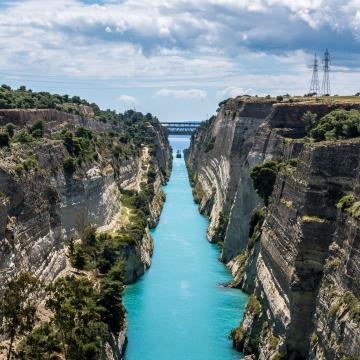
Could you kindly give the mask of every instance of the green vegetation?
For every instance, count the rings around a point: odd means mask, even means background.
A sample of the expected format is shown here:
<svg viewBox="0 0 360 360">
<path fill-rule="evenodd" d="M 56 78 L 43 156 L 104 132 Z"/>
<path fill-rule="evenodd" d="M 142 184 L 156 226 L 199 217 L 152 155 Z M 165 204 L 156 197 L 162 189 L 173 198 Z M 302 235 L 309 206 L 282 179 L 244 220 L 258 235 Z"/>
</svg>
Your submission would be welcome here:
<svg viewBox="0 0 360 360">
<path fill-rule="evenodd" d="M 11 89 L 11 87 L 7 85 L 2 85 L 0 88 L 0 108 L 5 109 L 13 109 L 17 108 L 26 109 L 54 109 L 72 111 L 68 106 L 69 104 L 84 105 L 92 106 L 87 101 L 83 100 L 76 96 L 72 97 L 64 95 L 51 94 L 47 92 L 34 92 L 24 86 L 22 86 L 15 90 Z"/>
<path fill-rule="evenodd" d="M 21 336 L 31 331 L 37 319 L 36 315 L 37 303 L 39 301 L 40 295 L 41 284 L 38 279 L 27 273 L 22 273 L 11 280 L 5 285 L 5 289 L 2 295 L 0 306 L 0 316 L 2 320 L 1 329 L 1 333 L 7 335 L 9 338 L 9 344 L 7 354 L 7 358 L 8 360 L 12 357 L 14 340 L 17 336 Z"/>
<path fill-rule="evenodd" d="M 337 208 L 344 211 L 350 208 L 355 202 L 355 200 L 354 195 L 350 194 L 342 197 L 337 204 Z"/>
<path fill-rule="evenodd" d="M 122 304 L 123 282 L 123 262 L 118 262 L 103 276 L 96 283 L 83 276 L 67 276 L 56 281 L 42 291 L 42 298 L 46 298 L 46 308 L 51 311 L 52 316 L 49 320 L 35 327 L 37 305 L 40 300 L 40 282 L 30 274 L 25 273 L 18 276 L 7 285 L 1 303 L 2 333 L 10 337 L 10 344 L 8 350 L 8 359 L 12 358 L 14 341 L 16 337 L 20 337 L 27 334 L 16 346 L 16 358 L 30 360 L 59 359 L 61 354 L 68 360 L 98 359 L 109 331 L 118 334 L 123 325 L 125 311 Z"/>
<path fill-rule="evenodd" d="M 315 343 L 316 345 L 318 341 L 318 336 L 314 333 L 312 334 L 310 340 L 311 338 L 311 343 L 314 347 Z"/>
<path fill-rule="evenodd" d="M 9 137 L 8 133 L 4 132 L 5 133 L 0 133 L 0 147 L 5 147 L 9 146 L 10 141 L 10 137 Z"/>
<path fill-rule="evenodd" d="M 66 359 L 95 359 L 99 358 L 101 347 L 102 338 L 104 337 L 107 327 L 102 318 L 103 309 L 99 305 L 100 294 L 89 280 L 83 277 L 73 277 L 61 278 L 49 287 L 49 298 L 46 304 L 47 308 L 54 314 L 52 321 L 54 329 L 58 334 L 64 353 Z"/>
<path fill-rule="evenodd" d="M 35 328 L 25 339 L 21 341 L 17 349 L 17 358 L 21 360 L 30 360 L 51 359 L 56 360 L 60 359 L 60 355 L 62 351 L 61 339 L 58 333 L 55 331 L 54 326 L 48 322 L 46 322 Z"/>
<path fill-rule="evenodd" d="M 303 115 L 302 119 L 305 125 L 305 130 L 307 134 L 310 134 L 311 130 L 315 128 L 316 127 L 318 123 L 317 118 L 317 114 L 315 114 L 309 111 L 306 111 Z"/>
<path fill-rule="evenodd" d="M 277 162 L 271 160 L 255 166 L 251 172 L 251 177 L 253 181 L 254 187 L 259 196 L 263 199 L 266 205 L 268 205 L 269 198 L 272 193 L 276 179 L 278 173 L 281 165 Z"/>
<path fill-rule="evenodd" d="M 261 236 L 261 228 L 263 224 L 265 217 L 265 207 L 258 209 L 253 213 L 253 214 L 250 221 L 249 236 L 248 250 L 251 250 L 257 241 L 259 241 Z"/>
<path fill-rule="evenodd" d="M 360 201 L 356 201 L 356 200 L 353 194 L 349 194 L 344 196 L 338 201 L 338 202 L 336 206 L 339 210 L 347 212 L 351 216 L 355 218 L 360 218 Z"/>
<path fill-rule="evenodd" d="M 231 330 L 230 337 L 231 337 L 233 341 L 233 345 L 238 351 L 242 351 L 245 339 L 246 333 L 243 328 L 241 324 L 240 326 Z"/>
<path fill-rule="evenodd" d="M 76 160 L 72 157 L 69 157 L 64 160 L 63 166 L 65 174 L 71 177 L 75 172 L 77 168 L 77 164 Z"/>
<path fill-rule="evenodd" d="M 214 147 L 215 142 L 215 138 L 209 138 L 211 139 L 207 139 L 203 146 L 204 146 L 204 152 L 207 153 L 213 149 Z"/>
<path fill-rule="evenodd" d="M 269 349 L 272 351 L 274 351 L 277 347 L 279 343 L 279 338 L 275 336 L 272 334 L 270 334 L 269 343 Z"/>
<path fill-rule="evenodd" d="M 216 239 L 216 241 L 224 241 L 228 224 L 230 219 L 221 212 L 219 215 L 218 225 L 217 226 L 214 232 L 214 239 Z"/>
<path fill-rule="evenodd" d="M 359 324 L 360 322 L 360 302 L 358 298 L 350 291 L 346 291 L 346 292 L 342 294 L 338 302 L 334 303 L 330 308 L 330 312 L 332 316 L 337 316 L 339 312 L 340 308 L 342 314 L 346 313 L 348 314 L 350 319 Z"/>
<path fill-rule="evenodd" d="M 308 135 L 316 141 L 333 140 L 356 138 L 360 136 L 360 110 L 351 109 L 353 110 L 336 109 L 319 120 L 317 119 L 317 115 L 308 111 L 303 116 L 303 120 L 305 123 L 305 130 Z"/>
<path fill-rule="evenodd" d="M 287 358 L 287 353 L 283 352 L 278 352 L 274 354 L 271 358 L 271 360 L 286 360 Z"/>
<path fill-rule="evenodd" d="M 248 312 L 254 315 L 254 316 L 258 316 L 261 312 L 261 305 L 259 301 L 256 297 L 255 295 L 251 295 L 248 302 L 246 309 L 246 312 Z"/>
<path fill-rule="evenodd" d="M 337 258 L 336 258 L 329 260 L 326 264 L 326 268 L 329 269 L 336 270 L 341 264 L 341 259 Z"/>
<path fill-rule="evenodd" d="M 5 131 L 9 136 L 11 138 L 13 137 L 15 132 L 16 127 L 17 126 L 12 123 L 7 123 L 5 126 Z"/>
<path fill-rule="evenodd" d="M 44 125 L 42 121 L 40 120 L 39 120 L 30 128 L 30 132 L 34 138 L 39 138 L 43 137 L 44 133 Z"/>
<path fill-rule="evenodd" d="M 33 137 L 32 136 L 29 132 L 25 130 L 22 130 L 15 134 L 14 138 L 14 142 L 18 142 L 24 144 L 28 144 L 32 142 L 33 141 Z"/>
</svg>

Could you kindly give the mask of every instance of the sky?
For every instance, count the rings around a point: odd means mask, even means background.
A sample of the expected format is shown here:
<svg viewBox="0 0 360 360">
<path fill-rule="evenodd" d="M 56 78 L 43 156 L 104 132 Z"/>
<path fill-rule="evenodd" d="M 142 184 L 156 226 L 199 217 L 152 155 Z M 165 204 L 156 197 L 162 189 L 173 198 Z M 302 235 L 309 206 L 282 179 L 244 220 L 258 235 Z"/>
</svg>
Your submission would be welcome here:
<svg viewBox="0 0 360 360">
<path fill-rule="evenodd" d="M 303 95 L 308 92 L 311 78 L 311 67 L 315 52 L 321 58 L 327 47 L 331 54 L 331 94 L 350 95 L 360 91 L 360 0 L 98 0 L 0 0 L 0 82 L 16 87 L 23 85 L 34 90 L 81 96 L 105 109 L 110 108 L 121 112 L 129 108 L 158 116 L 161 121 L 203 120 L 215 113 L 218 103 L 224 99 L 244 94 L 256 95 L 279 94 Z"/>
</svg>

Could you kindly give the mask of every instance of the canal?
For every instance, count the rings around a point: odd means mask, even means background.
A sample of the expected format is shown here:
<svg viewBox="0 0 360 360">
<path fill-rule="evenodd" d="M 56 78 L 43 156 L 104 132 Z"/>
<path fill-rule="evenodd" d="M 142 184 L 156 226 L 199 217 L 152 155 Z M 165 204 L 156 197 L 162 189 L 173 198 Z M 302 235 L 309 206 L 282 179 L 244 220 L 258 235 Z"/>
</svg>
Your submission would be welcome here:
<svg viewBox="0 0 360 360">
<path fill-rule="evenodd" d="M 208 220 L 200 214 L 193 199 L 184 159 L 177 159 L 174 155 L 173 171 L 168 185 L 164 187 L 166 202 L 157 228 L 152 230 L 155 246 L 152 266 L 146 274 L 134 284 L 127 287 L 124 297 L 125 306 L 128 312 L 129 329 L 128 334 L 129 339 L 125 360 L 225 360 L 240 359 L 241 355 L 232 349 L 228 335 L 231 329 L 239 324 L 248 297 L 239 290 L 224 288 L 218 285 L 230 281 L 231 277 L 224 265 L 218 261 L 219 249 L 205 240 Z M 189 137 L 169 137 L 175 154 L 177 149 L 184 150 L 189 144 Z"/>
</svg>

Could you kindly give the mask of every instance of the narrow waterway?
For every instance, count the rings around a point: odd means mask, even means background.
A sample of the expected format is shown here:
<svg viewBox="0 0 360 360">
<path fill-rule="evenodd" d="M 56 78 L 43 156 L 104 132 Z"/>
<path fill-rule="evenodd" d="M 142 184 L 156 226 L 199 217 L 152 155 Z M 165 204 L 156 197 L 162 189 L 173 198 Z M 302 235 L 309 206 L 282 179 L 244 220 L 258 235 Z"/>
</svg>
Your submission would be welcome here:
<svg viewBox="0 0 360 360">
<path fill-rule="evenodd" d="M 210 245 L 206 239 L 208 220 L 200 214 L 193 200 L 184 159 L 177 159 L 174 155 L 173 170 L 169 183 L 164 188 L 167 198 L 159 224 L 152 232 L 155 244 L 155 250 L 151 269 L 135 284 L 126 288 L 124 299 L 129 321 L 129 340 L 125 360 L 224 360 L 241 359 L 240 354 L 233 350 L 228 335 L 231 329 L 239 324 L 246 302 L 246 296 L 239 290 L 223 288 L 218 285 L 230 281 L 231 277 L 224 265 L 218 261 L 219 251 L 216 245 Z M 188 147 L 189 139 L 185 137 L 171 137 L 170 141 L 174 151 Z"/>
</svg>

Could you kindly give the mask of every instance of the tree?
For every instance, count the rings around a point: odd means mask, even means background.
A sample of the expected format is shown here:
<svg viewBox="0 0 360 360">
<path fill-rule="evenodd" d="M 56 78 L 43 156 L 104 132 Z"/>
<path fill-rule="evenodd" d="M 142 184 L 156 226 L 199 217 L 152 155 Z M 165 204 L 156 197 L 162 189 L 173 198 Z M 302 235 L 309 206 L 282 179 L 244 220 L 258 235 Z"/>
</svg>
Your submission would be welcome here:
<svg viewBox="0 0 360 360">
<path fill-rule="evenodd" d="M 10 141 L 8 133 L 0 133 L 0 147 L 10 146 L 9 145 L 9 143 Z"/>
<path fill-rule="evenodd" d="M 63 165 L 64 170 L 65 174 L 71 177 L 73 175 L 77 168 L 77 164 L 75 159 L 72 157 L 68 157 L 70 158 L 65 159 Z"/>
<path fill-rule="evenodd" d="M 312 113 L 309 111 L 307 111 L 303 114 L 302 119 L 303 123 L 304 121 L 305 126 L 305 130 L 308 135 L 310 134 L 310 131 L 314 128 L 315 128 L 318 123 L 317 118 L 317 114 Z"/>
<path fill-rule="evenodd" d="M 37 319 L 36 315 L 37 305 L 39 298 L 42 284 L 37 278 L 30 274 L 25 272 L 11 279 L 7 284 L 0 303 L 0 313 L 2 321 L 1 329 L 3 334 L 9 336 L 10 341 L 7 356 L 8 360 L 11 358 L 13 349 L 13 343 L 16 336 L 23 335 L 32 330 L 34 324 Z"/>
<path fill-rule="evenodd" d="M 5 131 L 9 136 L 11 138 L 13 137 L 15 129 L 16 129 L 16 125 L 15 125 L 12 123 L 7 123 L 5 126 Z"/>
<path fill-rule="evenodd" d="M 40 120 L 39 120 L 31 127 L 30 131 L 33 137 L 38 138 L 39 138 L 43 137 L 44 133 L 44 125 L 42 121 Z"/>
<path fill-rule="evenodd" d="M 254 187 L 259 196 L 263 199 L 266 205 L 268 205 L 268 201 L 270 196 L 271 196 L 276 179 L 279 169 L 279 163 L 272 161 L 267 161 L 262 164 L 255 166 L 251 172 L 251 177 L 253 181 Z"/>
<path fill-rule="evenodd" d="M 81 239 L 83 244 L 86 246 L 95 246 L 96 244 L 96 226 L 86 225 Z"/>
<path fill-rule="evenodd" d="M 60 356 L 56 356 L 62 351 L 60 339 L 58 333 L 52 323 L 46 322 L 38 327 L 29 334 L 26 338 L 22 340 L 17 348 L 17 358 L 21 360 L 31 360 L 60 359 Z"/>
<path fill-rule="evenodd" d="M 49 298 L 46 303 L 46 307 L 52 311 L 54 315 L 54 324 L 59 331 L 62 346 L 64 354 L 66 360 L 81 360 L 85 359 L 92 360 L 99 359 L 101 348 L 102 340 L 105 336 L 107 328 L 106 324 L 101 321 L 101 314 L 102 308 L 97 305 L 99 298 L 99 294 L 94 287 L 90 280 L 80 277 L 69 276 L 58 280 L 49 287 Z"/>
<path fill-rule="evenodd" d="M 71 258 L 71 263 L 75 268 L 79 270 L 83 270 L 87 262 L 86 254 L 84 250 L 81 245 L 77 245 L 74 250 L 74 254 Z"/>
</svg>

